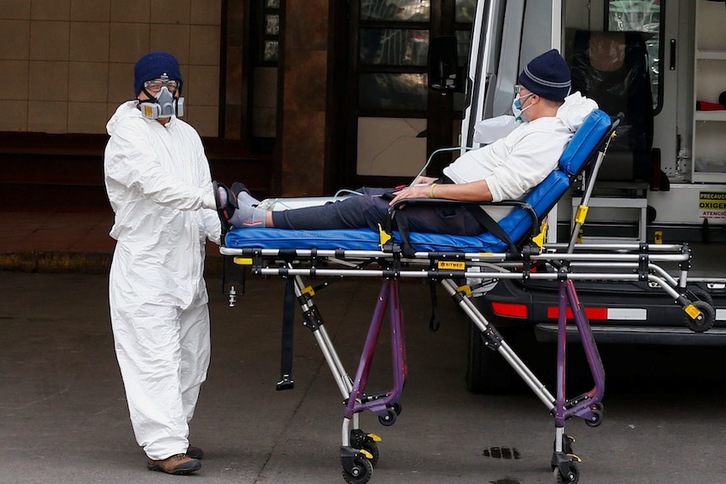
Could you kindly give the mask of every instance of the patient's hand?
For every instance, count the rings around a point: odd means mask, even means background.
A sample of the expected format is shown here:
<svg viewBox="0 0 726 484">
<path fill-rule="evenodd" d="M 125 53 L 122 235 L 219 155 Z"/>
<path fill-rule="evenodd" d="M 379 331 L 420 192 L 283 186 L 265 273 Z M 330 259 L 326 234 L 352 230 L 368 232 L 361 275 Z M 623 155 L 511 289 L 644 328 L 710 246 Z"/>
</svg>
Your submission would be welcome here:
<svg viewBox="0 0 726 484">
<path fill-rule="evenodd" d="M 418 185 L 422 184 L 429 185 L 434 182 L 437 181 L 437 178 L 428 177 L 424 176 L 418 176 L 414 181 L 412 185 Z"/>
<path fill-rule="evenodd" d="M 423 185 L 406 187 L 398 191 L 393 192 L 394 198 L 389 202 L 389 206 L 401 200 L 412 198 L 429 198 L 430 183 L 426 185 Z"/>
</svg>

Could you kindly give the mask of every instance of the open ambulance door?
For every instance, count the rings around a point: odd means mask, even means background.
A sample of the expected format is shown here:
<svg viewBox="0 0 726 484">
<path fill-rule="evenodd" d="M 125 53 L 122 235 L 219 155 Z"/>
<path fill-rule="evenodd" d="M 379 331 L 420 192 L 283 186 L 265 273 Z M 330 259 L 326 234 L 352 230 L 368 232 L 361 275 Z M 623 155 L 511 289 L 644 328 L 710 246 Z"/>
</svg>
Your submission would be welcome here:
<svg viewBox="0 0 726 484">
<path fill-rule="evenodd" d="M 467 103 L 461 132 L 462 146 L 473 146 L 474 127 L 479 120 L 507 113 L 514 95 L 512 88 L 521 69 L 532 58 L 550 48 L 558 48 L 565 58 L 569 57 L 567 35 L 579 30 L 614 32 L 636 31 L 649 37 L 651 79 L 658 79 L 652 90 L 654 107 L 653 145 L 660 152 L 662 169 L 671 181 L 670 191 L 650 189 L 647 203 L 654 206 L 655 224 L 662 224 L 671 240 L 689 225 L 697 227 L 699 193 L 708 190 L 718 194 L 725 193 L 726 169 L 712 176 L 713 181 L 689 180 L 688 151 L 709 149 L 691 133 L 696 115 L 720 127 L 724 124 L 722 114 L 694 113 L 694 52 L 698 52 L 695 39 L 706 34 L 693 29 L 698 25 L 695 8 L 708 9 L 709 17 L 725 18 L 724 3 L 701 0 L 690 2 L 591 0 L 535 1 L 491 1 L 479 1 L 467 77 Z M 587 308 L 595 339 L 601 343 L 677 346 L 700 345 L 726 345 L 726 281 L 721 274 L 718 279 L 690 278 L 689 291 L 716 307 L 716 324 L 705 333 L 696 334 L 686 327 L 682 312 L 668 296 L 650 290 L 646 282 L 612 283 L 577 281 L 580 302 Z M 545 281 L 524 281 L 504 279 L 474 303 L 516 351 L 527 358 L 541 356 L 541 342 L 553 342 L 556 332 L 553 316 L 558 303 L 557 289 Z M 466 382 L 471 392 L 496 393 L 509 389 L 517 379 L 508 364 L 495 352 L 484 346 L 476 328 L 471 329 L 469 341 Z M 719 30 L 711 27 L 708 41 L 723 47 L 715 53 L 705 53 L 721 62 L 726 55 L 726 43 Z M 627 7 L 642 9 L 629 17 L 630 23 L 618 26 L 612 9 Z M 650 18 L 658 19 L 657 34 L 647 30 L 654 27 L 642 21 L 646 7 L 655 9 Z M 613 226 L 612 207 L 605 207 L 606 230 Z M 719 82 L 705 91 L 713 99 L 723 84 Z M 558 224 L 550 223 L 549 242 L 558 240 L 552 230 Z M 609 151 L 605 164 L 613 159 Z M 709 56 L 704 63 L 715 63 Z M 550 221 L 558 219 L 551 212 Z"/>
<path fill-rule="evenodd" d="M 541 0 L 533 3 L 522 0 L 485 0 L 478 2 L 472 37 L 466 84 L 467 98 L 461 132 L 461 147 L 479 147 L 473 140 L 475 124 L 481 120 L 509 113 L 514 96 L 513 87 L 522 68 L 532 59 L 550 48 L 560 48 L 562 35 L 561 28 L 561 0 Z"/>
<path fill-rule="evenodd" d="M 511 113 L 511 104 L 514 98 L 514 86 L 522 69 L 530 60 L 551 48 L 559 49 L 562 44 L 562 0 L 539 0 L 535 2 L 523 0 L 482 0 L 477 3 L 477 10 L 472 32 L 470 54 L 466 76 L 466 100 L 460 137 L 461 149 L 477 148 L 482 145 L 474 142 L 475 125 L 481 120 Z M 551 241 L 557 241 L 557 227 L 554 223 L 547 238 Z M 556 207 L 552 216 L 556 219 Z"/>
</svg>

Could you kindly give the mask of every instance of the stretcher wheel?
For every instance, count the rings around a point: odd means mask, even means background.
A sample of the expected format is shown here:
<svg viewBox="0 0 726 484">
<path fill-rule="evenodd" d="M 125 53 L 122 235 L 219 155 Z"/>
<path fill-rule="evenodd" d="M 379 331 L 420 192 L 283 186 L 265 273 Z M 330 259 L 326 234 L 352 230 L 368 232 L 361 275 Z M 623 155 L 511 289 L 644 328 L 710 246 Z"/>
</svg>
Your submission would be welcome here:
<svg viewBox="0 0 726 484">
<path fill-rule="evenodd" d="M 350 484 L 365 484 L 372 478 L 373 467 L 370 461 L 364 458 L 355 458 L 354 465 L 350 472 L 344 469 L 342 470 L 342 474 L 346 482 Z"/>
<path fill-rule="evenodd" d="M 561 450 L 562 453 L 567 454 L 574 454 L 574 452 L 572 444 L 574 443 L 575 439 L 567 434 L 563 434 L 562 443 L 563 447 Z M 558 449 L 556 447 L 556 440 L 553 444 L 553 450 L 558 453 Z M 552 467 L 553 470 L 557 468 L 556 464 L 553 460 Z"/>
<path fill-rule="evenodd" d="M 592 416 L 585 420 L 586 425 L 592 428 L 594 428 L 600 426 L 602 422 L 602 411 L 598 410 L 592 410 Z"/>
<path fill-rule="evenodd" d="M 368 434 L 359 429 L 355 429 L 351 431 L 351 439 L 350 444 L 353 449 L 363 450 L 370 454 L 369 460 L 374 468 L 378 462 L 380 454 L 376 440 Z"/>
<path fill-rule="evenodd" d="M 371 458 L 367 459 L 371 464 L 372 467 L 375 467 L 379 459 L 380 453 L 376 442 L 372 441 L 368 441 L 363 443 L 360 450 L 364 450 L 371 454 Z"/>
<path fill-rule="evenodd" d="M 391 426 L 395 424 L 397 417 L 397 413 L 392 409 L 388 409 L 386 415 L 379 416 L 378 419 L 381 424 L 385 426 Z"/>
<path fill-rule="evenodd" d="M 693 331 L 699 333 L 709 330 L 713 325 L 715 321 L 715 311 L 712 305 L 704 301 L 696 301 L 692 303 L 701 313 L 700 319 L 693 319 L 687 313 L 685 316 L 685 324 Z"/>
<path fill-rule="evenodd" d="M 699 300 L 707 302 L 708 304 L 713 305 L 713 298 L 711 294 L 706 290 L 699 287 L 691 287 L 689 290 L 691 294 L 695 296 Z"/>
<path fill-rule="evenodd" d="M 556 484 L 575 484 L 579 482 L 579 470 L 575 465 L 571 465 L 569 471 L 567 475 L 563 475 L 557 467 L 554 469 L 553 474 Z"/>
<path fill-rule="evenodd" d="M 400 403 L 399 402 L 395 402 L 391 407 L 391 409 L 397 414 L 395 415 L 400 415 L 402 411 L 402 407 Z"/>
</svg>

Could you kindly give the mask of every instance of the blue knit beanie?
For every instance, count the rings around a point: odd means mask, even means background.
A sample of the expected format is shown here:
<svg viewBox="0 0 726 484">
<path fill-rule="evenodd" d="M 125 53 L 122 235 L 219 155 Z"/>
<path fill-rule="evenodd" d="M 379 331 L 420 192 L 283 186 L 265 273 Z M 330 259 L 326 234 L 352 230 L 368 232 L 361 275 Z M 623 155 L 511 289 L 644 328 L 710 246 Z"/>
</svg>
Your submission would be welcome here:
<svg viewBox="0 0 726 484">
<path fill-rule="evenodd" d="M 570 71 L 565 61 L 555 48 L 531 60 L 519 76 L 518 83 L 530 91 L 548 100 L 560 102 L 570 93 L 571 81 Z"/>
<path fill-rule="evenodd" d="M 134 91 L 137 96 L 142 91 L 144 82 L 166 76 L 171 80 L 177 80 L 179 83 L 179 92 L 181 92 L 182 79 L 179 64 L 177 60 L 172 54 L 166 52 L 158 51 L 149 53 L 141 57 L 137 62 L 134 69 Z"/>
</svg>

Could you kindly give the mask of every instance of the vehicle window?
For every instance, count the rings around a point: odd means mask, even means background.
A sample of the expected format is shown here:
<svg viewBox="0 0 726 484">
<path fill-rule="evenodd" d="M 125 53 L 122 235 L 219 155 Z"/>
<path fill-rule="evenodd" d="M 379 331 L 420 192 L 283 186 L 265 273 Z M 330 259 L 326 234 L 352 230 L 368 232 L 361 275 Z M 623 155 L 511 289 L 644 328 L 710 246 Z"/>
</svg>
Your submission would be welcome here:
<svg viewBox="0 0 726 484">
<path fill-rule="evenodd" d="M 474 17 L 476 10 L 476 0 L 456 0 L 455 5 L 455 21 L 461 23 L 473 23 Z"/>
<path fill-rule="evenodd" d="M 407 29 L 393 29 L 361 28 L 360 33 L 360 60 L 362 64 L 372 64 L 402 66 L 408 65 L 421 66 L 426 66 L 428 53 L 429 37 L 429 30 Z"/>
<path fill-rule="evenodd" d="M 362 20 L 412 21 L 417 22 L 428 21 L 430 18 L 430 2 L 421 0 L 362 0 L 360 7 L 360 15 Z"/>
<path fill-rule="evenodd" d="M 425 75 L 416 73 L 362 73 L 360 77 L 359 90 L 359 108 L 366 111 L 381 110 L 403 110 L 422 111 L 427 108 L 427 91 Z"/>
<path fill-rule="evenodd" d="M 468 59 L 472 25 L 478 0 L 350 0 L 342 3 L 350 5 L 349 20 L 350 46 L 346 76 L 349 88 L 346 92 L 345 107 L 350 117 L 350 124 L 346 127 L 348 160 L 344 169 L 347 179 L 344 184 L 361 186 L 372 183 L 399 184 L 395 179 L 383 181 L 376 178 L 409 176 L 420 169 L 427 155 L 437 148 L 451 145 L 451 140 L 457 137 L 465 101 L 464 93 L 457 92 L 444 96 L 428 91 L 428 62 L 429 46 L 433 36 L 456 36 L 458 63 L 464 73 Z"/>
<path fill-rule="evenodd" d="M 646 40 L 654 110 L 656 114 L 660 109 L 662 102 L 662 81 L 660 60 L 663 54 L 663 28 L 665 0 L 609 0 L 606 5 L 607 30 L 612 31 L 635 32 L 644 32 L 652 35 Z"/>
</svg>

